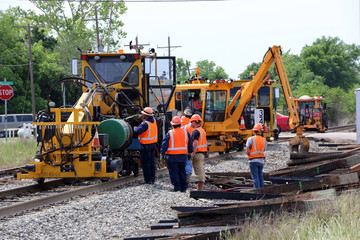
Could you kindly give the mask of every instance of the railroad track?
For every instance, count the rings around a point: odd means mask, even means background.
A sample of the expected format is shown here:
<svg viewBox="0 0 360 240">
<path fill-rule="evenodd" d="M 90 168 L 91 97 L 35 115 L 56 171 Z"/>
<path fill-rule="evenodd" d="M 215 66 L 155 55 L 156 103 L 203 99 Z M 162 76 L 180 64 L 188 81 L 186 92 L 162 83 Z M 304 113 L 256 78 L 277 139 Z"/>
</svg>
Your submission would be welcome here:
<svg viewBox="0 0 360 240">
<path fill-rule="evenodd" d="M 0 178 L 4 177 L 13 176 L 14 176 L 14 174 L 20 171 L 24 171 L 25 166 L 20 167 L 12 168 L 4 169 L 0 170 Z"/>
<path fill-rule="evenodd" d="M 12 189 L 0 192 L 0 197 L 10 199 L 9 202 L 17 202 L 14 204 L 0 207 L 0 219 L 13 216 L 19 214 L 32 210 L 37 209 L 54 204 L 60 203 L 76 197 L 83 196 L 111 189 L 116 187 L 120 187 L 131 184 L 139 184 L 143 179 L 143 175 L 136 176 L 138 177 L 130 176 L 122 177 L 118 179 L 112 179 L 106 182 L 86 186 L 82 186 L 75 189 L 71 189 L 67 191 L 63 189 L 54 192 L 47 193 L 47 196 L 39 197 L 35 199 L 31 198 L 21 202 L 19 199 L 11 200 L 10 196 L 11 197 L 22 192 L 21 191 L 25 190 L 29 191 L 29 187 L 35 191 L 39 189 L 39 185 L 35 186 L 34 185 L 17 189 Z M 167 168 L 162 168 L 164 169 L 157 170 L 156 175 L 159 176 L 167 173 Z M 61 184 L 59 183 L 51 183 L 54 184 Z M 59 179 L 54 181 L 60 181 Z"/>
<path fill-rule="evenodd" d="M 345 125 L 341 126 L 329 127 L 327 131 L 328 132 L 346 131 L 356 131 L 356 124 L 352 124 L 350 125 Z"/>
<path fill-rule="evenodd" d="M 131 184 L 138 184 L 143 181 L 143 177 L 141 173 L 138 177 L 130 176 L 122 177 L 118 179 L 112 179 L 106 182 L 83 186 L 73 187 L 72 185 L 71 189 L 66 189 L 60 186 L 64 185 L 63 179 L 48 181 L 40 185 L 36 184 L 3 191 L 0 192 L 0 199 L 3 199 L 0 209 L 0 219 L 13 216 L 19 214 L 36 209 L 40 209 L 50 205 L 65 202 L 69 199 L 108 190 L 113 188 L 120 187 Z M 206 161 L 217 160 L 226 160 L 231 159 L 241 152 L 232 152 L 219 155 L 217 153 L 213 153 Z M 159 177 L 168 173 L 167 168 L 163 168 L 156 171 L 156 175 Z M 27 194 L 35 191 L 36 194 Z M 38 196 L 40 192 L 42 196 Z"/>
</svg>

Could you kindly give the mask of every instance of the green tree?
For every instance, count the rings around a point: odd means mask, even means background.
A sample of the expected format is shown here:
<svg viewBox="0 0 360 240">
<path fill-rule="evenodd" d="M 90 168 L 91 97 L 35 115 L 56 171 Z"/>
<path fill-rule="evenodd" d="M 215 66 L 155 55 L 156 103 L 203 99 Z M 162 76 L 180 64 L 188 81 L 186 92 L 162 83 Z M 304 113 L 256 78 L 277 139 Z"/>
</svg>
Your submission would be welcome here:
<svg viewBox="0 0 360 240">
<path fill-rule="evenodd" d="M 45 25 L 48 30 L 53 34 L 58 41 L 58 45 L 55 49 L 59 54 L 60 63 L 67 66 L 69 71 L 71 59 L 79 56 L 78 48 L 85 52 L 92 49 L 97 49 L 96 15 L 98 20 L 98 26 L 100 39 L 106 50 L 110 47 L 109 51 L 116 50 L 121 38 L 127 35 L 122 29 L 123 23 L 120 16 L 125 13 L 127 9 L 123 1 L 102 1 L 80 0 L 75 2 L 65 1 L 30 0 L 42 13 L 38 14 L 34 11 L 30 10 L 19 10 L 17 14 L 27 19 L 34 25 Z"/>
<path fill-rule="evenodd" d="M 19 8 L 11 8 L 4 12 L 0 12 L 0 24 L 2 27 L 0 30 L 0 46 L 3 50 L 0 53 L 0 75 L 8 80 L 13 82 L 14 96 L 8 103 L 8 113 L 32 113 L 32 103 L 30 83 L 28 34 L 26 28 L 12 26 L 27 26 L 27 20 L 18 16 Z M 47 105 L 46 96 L 47 91 L 55 81 L 66 74 L 64 67 L 59 63 L 59 55 L 51 50 L 56 44 L 53 37 L 46 36 L 46 32 L 40 32 L 36 29 L 32 29 L 32 49 L 35 99 L 36 110 L 44 109 Z M 61 93 L 54 92 L 54 96 L 61 96 Z M 5 111 L 1 109 L 2 114 Z"/>
<path fill-rule="evenodd" d="M 177 81 L 181 83 L 182 84 L 190 78 L 190 74 L 189 70 L 190 68 L 191 62 L 187 60 L 186 61 L 182 58 L 178 58 L 177 60 L 176 58 L 176 75 Z"/>
<path fill-rule="evenodd" d="M 333 38 L 331 37 L 327 38 L 323 37 L 318 39 L 310 46 L 304 46 L 300 55 L 301 61 L 305 67 L 317 76 L 323 77 L 325 84 L 333 88 L 339 87 L 343 89 L 348 90 L 353 87 L 353 84 L 360 83 L 359 74 L 359 68 L 358 61 L 360 57 L 360 47 L 354 44 L 346 44 L 337 37 Z"/>
<path fill-rule="evenodd" d="M 252 79 L 252 75 L 249 73 L 253 71 L 254 73 L 255 74 L 256 74 L 261 65 L 261 63 L 256 63 L 255 62 L 251 63 L 251 64 L 247 66 L 246 70 L 245 70 L 240 74 L 238 76 L 239 79 L 242 80 L 248 79 Z"/>
<path fill-rule="evenodd" d="M 36 15 L 33 11 L 28 11 L 26 15 L 31 19 L 40 24 L 44 24 L 56 32 L 57 36 L 63 41 L 71 40 L 73 35 L 77 39 L 85 38 L 95 41 L 96 37 L 96 28 L 95 19 L 98 18 L 98 23 L 99 35 L 103 37 L 102 41 L 106 46 L 109 42 L 113 50 L 119 42 L 119 37 L 125 37 L 126 33 L 122 29 L 124 24 L 121 20 L 121 15 L 125 13 L 127 9 L 123 1 L 101 1 L 81 0 L 74 2 L 66 1 L 30 0 L 43 14 Z M 92 21 L 93 25 L 88 23 Z M 111 32 L 109 36 L 109 28 Z"/>
<path fill-rule="evenodd" d="M 226 79 L 228 78 L 228 74 L 226 74 L 224 69 L 222 67 L 218 66 L 216 66 L 215 62 L 206 60 L 201 60 L 203 61 L 199 61 L 196 63 L 196 67 L 200 69 L 200 76 L 202 76 L 207 78 L 210 80 L 222 79 Z"/>
</svg>

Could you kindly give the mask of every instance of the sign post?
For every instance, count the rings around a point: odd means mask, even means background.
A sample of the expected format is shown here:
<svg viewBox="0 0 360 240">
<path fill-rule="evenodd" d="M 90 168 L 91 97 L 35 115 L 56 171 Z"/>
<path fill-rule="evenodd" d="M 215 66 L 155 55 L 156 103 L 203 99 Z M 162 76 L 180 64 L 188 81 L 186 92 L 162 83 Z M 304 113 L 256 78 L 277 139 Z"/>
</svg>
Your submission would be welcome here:
<svg viewBox="0 0 360 240">
<path fill-rule="evenodd" d="M 13 82 L 6 82 L 6 78 L 4 78 L 4 82 L 0 82 L 0 99 L 5 101 L 5 131 L 6 143 L 7 141 L 8 136 L 7 125 L 7 100 L 9 100 L 13 97 L 14 93 L 14 91 L 12 87 L 9 85 L 13 85 Z"/>
</svg>

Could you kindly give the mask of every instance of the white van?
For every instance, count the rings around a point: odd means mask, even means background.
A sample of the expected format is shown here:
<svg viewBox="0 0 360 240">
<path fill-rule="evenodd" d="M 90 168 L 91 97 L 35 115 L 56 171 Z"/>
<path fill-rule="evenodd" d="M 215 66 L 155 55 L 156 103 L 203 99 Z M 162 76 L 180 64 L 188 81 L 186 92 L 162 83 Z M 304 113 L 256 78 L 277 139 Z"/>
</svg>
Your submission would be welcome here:
<svg viewBox="0 0 360 240">
<path fill-rule="evenodd" d="M 7 127 L 8 129 L 19 128 L 23 126 L 23 123 L 32 123 L 33 121 L 33 115 L 31 114 L 7 114 Z M 0 115 L 0 137 L 5 137 L 5 115 Z"/>
</svg>

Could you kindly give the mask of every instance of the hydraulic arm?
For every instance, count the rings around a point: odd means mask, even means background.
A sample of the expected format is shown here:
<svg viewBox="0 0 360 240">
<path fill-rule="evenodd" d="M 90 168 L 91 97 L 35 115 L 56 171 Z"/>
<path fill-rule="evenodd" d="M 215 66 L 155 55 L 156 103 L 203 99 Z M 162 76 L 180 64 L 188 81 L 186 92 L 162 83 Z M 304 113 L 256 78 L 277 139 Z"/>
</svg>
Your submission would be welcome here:
<svg viewBox="0 0 360 240">
<path fill-rule="evenodd" d="M 273 64 L 276 71 L 280 80 L 286 103 L 290 113 L 289 120 L 289 125 L 292 131 L 296 133 L 296 135 L 290 142 L 291 150 L 294 151 L 307 152 L 309 149 L 309 142 L 303 135 L 303 128 L 300 122 L 299 116 L 296 110 L 294 100 L 281 56 L 281 46 L 274 46 L 269 49 L 265 56 L 263 61 L 257 73 L 252 80 L 242 86 L 241 97 L 238 105 L 233 113 L 229 118 L 224 121 L 224 126 L 228 129 L 232 129 L 239 128 L 239 124 L 238 120 L 247 105 L 259 89 L 265 80 L 266 81 L 271 75 L 271 73 L 267 73 L 270 68 Z"/>
</svg>

